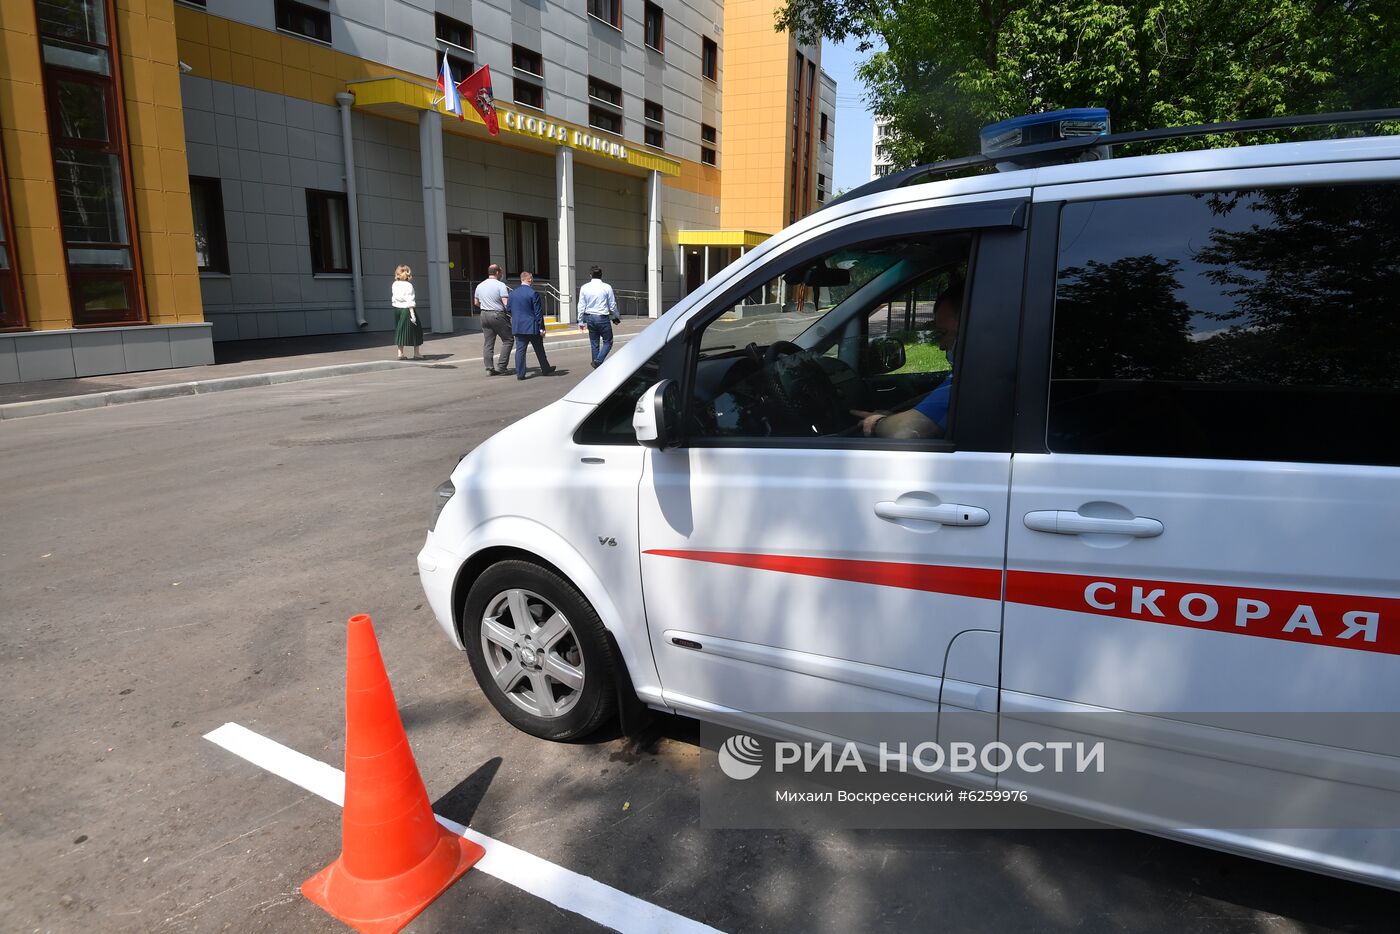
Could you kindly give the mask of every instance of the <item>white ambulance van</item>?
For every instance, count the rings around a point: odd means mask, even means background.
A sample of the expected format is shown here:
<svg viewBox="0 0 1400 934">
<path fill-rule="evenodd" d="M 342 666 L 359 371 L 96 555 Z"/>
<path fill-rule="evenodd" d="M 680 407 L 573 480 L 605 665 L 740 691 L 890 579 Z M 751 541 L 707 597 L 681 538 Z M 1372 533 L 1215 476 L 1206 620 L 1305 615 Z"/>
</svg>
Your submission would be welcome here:
<svg viewBox="0 0 1400 934">
<path fill-rule="evenodd" d="M 1371 801 L 1376 826 L 1245 830 L 1159 828 L 1179 839 L 1400 888 L 1400 740 L 1320 726 L 1314 715 L 1400 713 L 1400 136 L 1355 137 L 1043 165 L 1088 150 L 1074 139 L 1026 148 L 1027 168 L 947 179 L 978 157 L 878 180 L 784 230 L 698 287 L 557 402 L 504 429 L 461 460 L 444 486 L 418 568 L 434 614 L 502 716 L 527 733 L 563 741 L 595 730 L 629 696 L 650 707 L 776 736 L 790 730 L 784 711 L 981 713 L 1001 740 L 1036 736 L 1038 717 L 1075 712 L 1121 713 L 1105 722 L 1190 793 Z M 1152 827 L 1152 814 L 1117 815 L 1067 786 L 1036 788 L 1041 803 L 1087 817 Z M 1257 732 L 1219 726 L 1220 712 L 1279 714 Z M 1153 134 L 1099 137 L 1100 147 Z"/>
</svg>

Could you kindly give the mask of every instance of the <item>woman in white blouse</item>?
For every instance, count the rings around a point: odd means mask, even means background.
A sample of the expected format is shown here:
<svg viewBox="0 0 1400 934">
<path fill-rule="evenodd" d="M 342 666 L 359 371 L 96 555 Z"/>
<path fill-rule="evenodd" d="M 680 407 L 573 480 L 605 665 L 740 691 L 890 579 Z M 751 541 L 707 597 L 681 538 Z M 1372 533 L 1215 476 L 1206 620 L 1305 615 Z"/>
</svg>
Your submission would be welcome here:
<svg viewBox="0 0 1400 934">
<path fill-rule="evenodd" d="M 420 350 L 423 338 L 421 325 L 416 315 L 416 301 L 414 288 L 411 282 L 412 277 L 411 268 L 407 264 L 396 267 L 391 292 L 391 304 L 396 310 L 395 340 L 398 350 L 398 359 L 405 359 L 405 347 L 412 347 L 412 359 L 423 359 Z"/>
</svg>

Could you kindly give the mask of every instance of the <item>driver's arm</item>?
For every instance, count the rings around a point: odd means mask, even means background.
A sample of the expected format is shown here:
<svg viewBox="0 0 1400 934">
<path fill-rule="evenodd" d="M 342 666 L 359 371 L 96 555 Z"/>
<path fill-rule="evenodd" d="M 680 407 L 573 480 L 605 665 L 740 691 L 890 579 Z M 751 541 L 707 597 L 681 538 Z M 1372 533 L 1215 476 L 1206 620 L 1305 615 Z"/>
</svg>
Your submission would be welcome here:
<svg viewBox="0 0 1400 934">
<path fill-rule="evenodd" d="M 943 436 L 943 431 L 937 423 L 915 409 L 910 409 L 896 414 L 875 413 L 852 410 L 861 420 L 862 433 L 868 437 L 901 439 L 935 438 Z"/>
</svg>

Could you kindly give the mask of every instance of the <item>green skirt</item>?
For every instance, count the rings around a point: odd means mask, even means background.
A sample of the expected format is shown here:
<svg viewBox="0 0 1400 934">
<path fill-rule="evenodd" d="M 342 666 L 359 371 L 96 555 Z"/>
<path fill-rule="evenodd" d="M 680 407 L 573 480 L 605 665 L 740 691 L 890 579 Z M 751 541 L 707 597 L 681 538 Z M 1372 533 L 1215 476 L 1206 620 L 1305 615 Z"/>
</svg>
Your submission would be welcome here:
<svg viewBox="0 0 1400 934">
<path fill-rule="evenodd" d="M 395 344 L 401 348 L 406 346 L 415 347 L 421 345 L 423 341 L 423 335 L 421 323 L 415 323 L 410 320 L 410 309 L 402 308 L 396 308 Z"/>
</svg>

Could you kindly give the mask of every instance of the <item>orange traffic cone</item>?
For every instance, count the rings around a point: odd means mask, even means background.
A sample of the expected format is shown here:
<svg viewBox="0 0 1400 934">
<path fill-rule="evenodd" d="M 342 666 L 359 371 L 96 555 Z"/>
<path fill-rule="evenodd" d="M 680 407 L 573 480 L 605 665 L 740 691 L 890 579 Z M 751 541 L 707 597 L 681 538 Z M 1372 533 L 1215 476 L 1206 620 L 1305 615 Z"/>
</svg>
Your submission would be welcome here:
<svg viewBox="0 0 1400 934">
<path fill-rule="evenodd" d="M 347 649 L 345 788 L 341 856 L 301 886 L 304 896 L 362 934 L 393 934 L 404 927 L 484 855 L 482 847 L 438 825 L 405 735 L 369 615 L 358 615 L 349 619 Z"/>
</svg>

